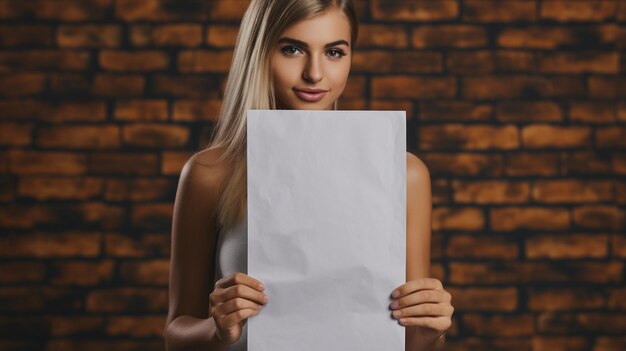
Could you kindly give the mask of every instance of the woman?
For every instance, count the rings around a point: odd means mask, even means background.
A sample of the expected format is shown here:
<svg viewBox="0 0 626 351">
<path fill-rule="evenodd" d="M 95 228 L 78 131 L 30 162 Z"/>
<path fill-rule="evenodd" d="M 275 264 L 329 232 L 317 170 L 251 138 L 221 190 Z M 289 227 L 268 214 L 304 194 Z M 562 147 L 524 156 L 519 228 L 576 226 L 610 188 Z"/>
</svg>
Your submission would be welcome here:
<svg viewBox="0 0 626 351">
<path fill-rule="evenodd" d="M 347 81 L 358 30 L 358 24 L 351 0 L 252 0 L 242 21 L 226 86 L 222 109 L 211 147 L 196 153 L 186 162 L 181 173 L 173 216 L 169 309 L 165 331 L 167 349 L 246 350 L 246 320 L 260 313 L 269 299 L 261 282 L 247 275 L 246 160 L 246 110 L 251 109 L 334 109 Z M 406 327 L 406 350 L 430 350 L 441 344 L 445 331 L 450 327 L 452 314 L 451 297 L 439 280 L 430 278 L 430 226 L 431 202 L 429 173 L 425 165 L 414 155 L 407 153 L 407 282 L 394 290 L 390 308 L 400 324 Z"/>
</svg>

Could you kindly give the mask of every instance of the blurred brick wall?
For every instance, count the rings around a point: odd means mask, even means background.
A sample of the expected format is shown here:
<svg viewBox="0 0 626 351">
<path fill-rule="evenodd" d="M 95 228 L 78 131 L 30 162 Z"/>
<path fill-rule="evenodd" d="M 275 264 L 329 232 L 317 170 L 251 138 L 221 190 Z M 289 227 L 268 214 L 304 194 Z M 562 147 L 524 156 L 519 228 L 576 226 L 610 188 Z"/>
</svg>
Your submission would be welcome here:
<svg viewBox="0 0 626 351">
<path fill-rule="evenodd" d="M 433 190 L 433 273 L 451 291 L 456 309 L 447 344 L 451 350 L 626 350 L 626 290 L 624 286 L 626 177 L 626 1 L 525 1 L 365 0 L 358 3 L 362 25 L 350 83 L 339 106 L 345 109 L 400 109 L 408 111 L 409 148 L 430 166 Z M 203 146 L 214 124 L 240 18 L 248 4 L 247 0 L 0 0 L 0 350 L 163 350 L 162 329 L 166 313 L 171 215 L 179 171 L 187 157 Z"/>
</svg>

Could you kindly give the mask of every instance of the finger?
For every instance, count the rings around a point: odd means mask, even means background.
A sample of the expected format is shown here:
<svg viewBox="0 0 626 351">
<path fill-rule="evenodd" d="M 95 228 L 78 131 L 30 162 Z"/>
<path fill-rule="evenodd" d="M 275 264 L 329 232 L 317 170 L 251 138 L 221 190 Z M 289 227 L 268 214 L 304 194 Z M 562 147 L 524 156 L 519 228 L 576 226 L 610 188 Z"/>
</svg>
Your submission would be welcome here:
<svg viewBox="0 0 626 351">
<path fill-rule="evenodd" d="M 431 290 L 420 290 L 400 298 L 394 299 L 390 305 L 390 308 L 397 309 L 413 305 L 424 303 L 450 303 L 450 295 L 447 291 Z"/>
<path fill-rule="evenodd" d="M 218 294 L 219 303 L 223 303 L 231 299 L 239 297 L 247 299 L 255 302 L 259 304 L 266 304 L 269 300 L 268 296 L 264 293 L 251 288 L 249 286 L 238 284 L 221 290 Z"/>
<path fill-rule="evenodd" d="M 234 285 L 239 284 L 243 284 L 248 286 L 259 291 L 263 291 L 264 289 L 262 282 L 244 273 L 236 272 L 232 274 L 222 278 L 216 282 L 215 286 L 218 288 L 225 288 Z"/>
<path fill-rule="evenodd" d="M 259 310 L 262 306 L 252 301 L 242 298 L 235 298 L 227 301 L 221 304 L 214 309 L 214 312 L 220 315 L 226 315 L 241 309 L 246 309 L 246 308 Z"/>
<path fill-rule="evenodd" d="M 443 332 L 449 329 L 451 325 L 451 319 L 448 317 L 404 317 L 399 320 L 399 323 L 405 326 L 417 326 L 432 329 L 441 332 Z"/>
<path fill-rule="evenodd" d="M 233 326 L 250 317 L 258 314 L 260 310 L 252 309 L 241 309 L 226 315 L 221 315 L 217 317 L 216 322 L 223 328 L 228 328 Z"/>
<path fill-rule="evenodd" d="M 437 317 L 446 316 L 448 317 L 452 315 L 453 309 L 451 305 L 435 303 L 422 303 L 424 304 L 415 305 L 396 310 L 394 310 L 392 314 L 394 318 L 415 317 Z"/>
<path fill-rule="evenodd" d="M 433 278 L 420 278 L 415 280 L 411 280 L 401 285 L 392 292 L 392 297 L 396 298 L 401 297 L 416 291 L 428 289 L 435 290 L 442 290 L 443 286 L 441 282 L 437 279 Z"/>
</svg>

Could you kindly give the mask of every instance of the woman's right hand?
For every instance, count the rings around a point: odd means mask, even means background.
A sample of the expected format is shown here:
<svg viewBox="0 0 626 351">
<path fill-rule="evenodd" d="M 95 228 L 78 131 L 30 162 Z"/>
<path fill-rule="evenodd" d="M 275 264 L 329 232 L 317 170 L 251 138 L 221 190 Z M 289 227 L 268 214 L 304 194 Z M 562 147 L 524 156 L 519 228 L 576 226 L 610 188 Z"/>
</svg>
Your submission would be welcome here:
<svg viewBox="0 0 626 351">
<path fill-rule="evenodd" d="M 217 328 L 217 338 L 222 342 L 226 344 L 230 344 L 234 343 L 241 337 L 242 329 L 248 318 L 259 313 L 261 308 L 269 301 L 267 295 L 263 292 L 265 288 L 261 282 L 244 273 L 236 272 L 217 281 L 214 290 L 209 297 L 209 309 L 210 315 L 214 318 Z"/>
</svg>

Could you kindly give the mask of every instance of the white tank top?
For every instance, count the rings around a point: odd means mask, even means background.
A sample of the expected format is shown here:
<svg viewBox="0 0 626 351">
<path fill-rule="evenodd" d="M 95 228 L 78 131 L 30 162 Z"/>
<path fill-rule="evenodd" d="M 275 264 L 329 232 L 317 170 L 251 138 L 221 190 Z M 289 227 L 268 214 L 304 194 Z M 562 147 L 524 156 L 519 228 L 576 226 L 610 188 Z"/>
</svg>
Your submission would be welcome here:
<svg viewBox="0 0 626 351">
<path fill-rule="evenodd" d="M 229 230 L 219 232 L 216 249 L 215 276 L 215 281 L 220 279 L 235 272 L 247 273 L 247 217 Z M 247 351 L 247 321 L 242 328 L 242 334 L 239 340 L 229 346 L 228 351 Z"/>
</svg>

